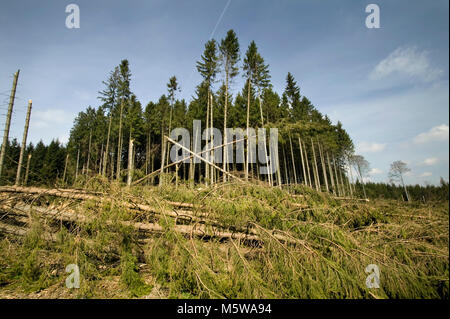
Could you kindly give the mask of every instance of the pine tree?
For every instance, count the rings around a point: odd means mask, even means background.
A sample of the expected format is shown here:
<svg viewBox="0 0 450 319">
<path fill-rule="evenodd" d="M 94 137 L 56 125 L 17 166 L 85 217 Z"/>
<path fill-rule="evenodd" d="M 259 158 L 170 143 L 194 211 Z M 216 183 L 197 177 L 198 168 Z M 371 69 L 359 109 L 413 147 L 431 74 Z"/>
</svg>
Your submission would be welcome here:
<svg viewBox="0 0 450 319">
<path fill-rule="evenodd" d="M 116 171 L 117 169 L 116 177 L 119 181 L 121 176 L 121 165 L 123 149 L 123 136 L 122 131 L 123 127 L 123 117 L 126 112 L 126 108 L 129 104 L 129 98 L 131 93 L 130 89 L 130 85 L 131 73 L 129 69 L 129 63 L 127 59 L 122 60 L 119 66 L 118 92 L 118 97 L 120 101 L 119 125 L 118 140 L 117 156 Z"/>
<path fill-rule="evenodd" d="M 285 102 L 289 107 L 289 109 L 291 113 L 291 115 L 294 120 L 298 120 L 302 119 L 302 116 L 300 106 L 300 90 L 293 76 L 289 71 L 286 78 L 286 86 L 284 94 L 285 98 Z"/>
<path fill-rule="evenodd" d="M 197 62 L 197 69 L 204 79 L 207 87 L 207 100 L 206 129 L 213 127 L 213 106 L 211 102 L 212 100 L 212 85 L 218 72 L 218 64 L 217 47 L 216 42 L 213 38 L 205 44 L 205 49 L 200 61 Z M 210 171 L 208 166 L 209 165 L 205 164 L 205 171 L 207 180 L 211 172 L 211 176 L 213 175 L 213 171 L 212 166 Z M 213 157 L 213 152 L 210 157 Z M 213 180 L 212 178 L 209 179 Z"/>
<path fill-rule="evenodd" d="M 109 147 L 111 135 L 112 122 L 113 118 L 113 111 L 116 106 L 117 101 L 119 76 L 119 68 L 115 67 L 114 71 L 111 71 L 108 80 L 102 82 L 106 87 L 105 89 L 99 92 L 100 96 L 99 98 L 103 103 L 102 107 L 108 110 L 108 116 L 109 120 L 106 145 L 104 154 L 102 175 L 105 176 L 109 154 Z"/>
<path fill-rule="evenodd" d="M 236 35 L 233 30 L 229 30 L 225 38 L 221 42 L 219 48 L 221 55 L 221 59 L 225 74 L 225 93 L 224 116 L 224 143 L 228 142 L 227 138 L 227 134 L 226 130 L 227 126 L 228 98 L 229 85 L 232 80 L 238 73 L 238 68 L 236 65 L 240 59 L 239 54 L 239 43 Z M 227 161 L 226 146 L 223 149 L 223 170 L 227 171 Z M 225 183 L 226 179 L 226 174 L 223 174 L 223 179 Z"/>
</svg>

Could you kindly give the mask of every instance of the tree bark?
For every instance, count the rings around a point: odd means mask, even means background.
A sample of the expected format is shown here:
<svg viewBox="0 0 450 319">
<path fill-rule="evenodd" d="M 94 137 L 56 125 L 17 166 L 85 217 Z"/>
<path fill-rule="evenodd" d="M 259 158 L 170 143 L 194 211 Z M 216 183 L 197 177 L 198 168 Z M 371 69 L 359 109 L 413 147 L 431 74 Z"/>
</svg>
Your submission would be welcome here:
<svg viewBox="0 0 450 319">
<path fill-rule="evenodd" d="M 293 169 L 294 177 L 294 183 L 297 184 L 297 177 L 295 163 L 293 149 L 292 141 L 290 131 L 288 134 L 289 138 L 291 154 L 292 165 Z"/>
<path fill-rule="evenodd" d="M 120 181 L 121 165 L 122 145 L 122 122 L 124 103 L 123 98 L 121 101 L 120 113 L 119 126 L 118 149 L 117 152 L 116 173 L 116 179 Z"/>
<path fill-rule="evenodd" d="M 312 137 L 311 138 L 311 144 L 313 152 L 314 167 L 313 165 L 315 183 L 315 187 L 317 191 L 320 191 L 321 187 L 320 182 L 318 171 L 317 160 L 316 156 L 315 149 Z"/>
<path fill-rule="evenodd" d="M 27 113 L 25 123 L 22 142 L 21 146 L 19 159 L 16 177 L 15 185 L 18 186 L 20 185 L 20 179 L 22 164 L 24 154 L 26 146 L 26 142 L 28 133 L 30 117 L 32 105 L 32 101 L 30 98 L 28 105 Z"/>
</svg>

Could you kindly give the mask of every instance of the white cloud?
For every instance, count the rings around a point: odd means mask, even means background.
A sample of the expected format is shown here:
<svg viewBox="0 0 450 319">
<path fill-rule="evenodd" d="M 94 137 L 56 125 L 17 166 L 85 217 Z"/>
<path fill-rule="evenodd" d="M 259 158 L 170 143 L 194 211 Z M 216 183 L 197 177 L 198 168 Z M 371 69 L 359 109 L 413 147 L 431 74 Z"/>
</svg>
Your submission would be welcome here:
<svg viewBox="0 0 450 319">
<path fill-rule="evenodd" d="M 372 168 L 369 172 L 369 175 L 379 175 L 383 173 L 384 172 L 380 169 L 376 168 Z"/>
<path fill-rule="evenodd" d="M 370 153 L 383 151 L 385 148 L 386 144 L 375 143 L 369 142 L 360 142 L 357 146 L 357 152 L 366 153 Z"/>
<path fill-rule="evenodd" d="M 37 128 L 46 128 L 53 127 L 56 125 L 66 124 L 71 123 L 73 119 L 73 115 L 61 109 L 48 109 L 46 110 L 36 110 L 32 116 L 33 125 Z"/>
<path fill-rule="evenodd" d="M 436 164 L 439 160 L 438 158 L 433 157 L 431 158 L 426 158 L 423 163 L 424 165 L 431 166 Z"/>
<path fill-rule="evenodd" d="M 422 133 L 418 135 L 414 138 L 414 142 L 417 144 L 421 144 L 430 142 L 435 141 L 443 141 L 448 140 L 449 136 L 449 126 L 445 124 L 441 124 L 443 125 L 436 126 L 432 128 L 427 132 Z"/>
<path fill-rule="evenodd" d="M 427 82 L 437 79 L 443 72 L 440 70 L 432 67 L 429 60 L 427 51 L 420 51 L 415 47 L 400 47 L 395 50 L 387 57 L 377 64 L 368 77 L 376 80 L 385 78 L 391 75 L 393 75 L 416 79 Z"/>
<path fill-rule="evenodd" d="M 432 173 L 430 172 L 425 172 L 421 174 L 420 177 L 427 177 L 432 176 Z"/>
</svg>

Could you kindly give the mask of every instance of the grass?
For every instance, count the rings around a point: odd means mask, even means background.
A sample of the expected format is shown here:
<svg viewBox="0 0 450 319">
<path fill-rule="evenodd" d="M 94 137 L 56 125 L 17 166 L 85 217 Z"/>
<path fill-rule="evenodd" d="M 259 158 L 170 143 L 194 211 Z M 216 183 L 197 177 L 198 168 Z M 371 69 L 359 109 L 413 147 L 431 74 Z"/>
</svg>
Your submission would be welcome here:
<svg viewBox="0 0 450 319">
<path fill-rule="evenodd" d="M 0 241 L 0 295 L 29 296 L 34 293 L 49 293 L 51 297 L 80 298 L 136 298 L 140 297 L 189 298 L 449 298 L 449 215 L 448 202 L 414 203 L 380 200 L 368 202 L 338 201 L 329 196 L 301 186 L 293 187 L 289 191 L 256 185 L 220 184 L 213 188 L 199 187 L 192 189 L 182 183 L 178 186 L 120 188 L 118 184 L 105 185 L 102 181 L 94 180 L 92 188 L 112 194 L 113 201 L 103 203 L 87 201 L 77 205 L 75 210 L 93 218 L 88 224 L 76 225 L 52 226 L 58 240 L 54 242 L 43 241 L 43 234 L 50 225 L 39 223 L 36 216 L 26 237 L 18 242 L 6 237 Z M 250 247 L 236 240 L 222 242 L 217 239 L 204 240 L 182 236 L 174 230 L 175 220 L 160 215 L 158 222 L 164 229 L 163 233 L 143 242 L 141 236 L 132 227 L 124 226 L 123 221 L 143 220 L 156 218 L 149 213 L 138 213 L 127 210 L 122 203 L 137 199 L 154 207 L 167 208 L 166 200 L 194 204 L 193 214 L 205 213 L 228 229 L 245 229 L 251 225 L 263 240 L 263 245 Z M 74 263 L 80 266 L 81 288 L 70 290 L 64 287 L 66 264 Z M 364 269 L 370 264 L 376 264 L 380 270 L 380 289 L 368 289 L 365 284 L 367 274 Z M 299 241 L 295 246 L 282 243 L 273 236 L 274 232 Z"/>
</svg>

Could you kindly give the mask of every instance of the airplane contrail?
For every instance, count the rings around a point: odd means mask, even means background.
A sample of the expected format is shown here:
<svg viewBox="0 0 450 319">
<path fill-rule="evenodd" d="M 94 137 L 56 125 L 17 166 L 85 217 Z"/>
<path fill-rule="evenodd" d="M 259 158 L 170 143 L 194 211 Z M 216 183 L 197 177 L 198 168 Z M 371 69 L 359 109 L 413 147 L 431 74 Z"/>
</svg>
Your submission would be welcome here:
<svg viewBox="0 0 450 319">
<path fill-rule="evenodd" d="M 215 32 L 223 17 L 227 9 L 231 2 L 231 0 L 228 0 L 228 1 L 221 14 L 212 32 L 210 36 L 210 39 L 212 39 L 212 36 L 213 38 Z"/>
</svg>

